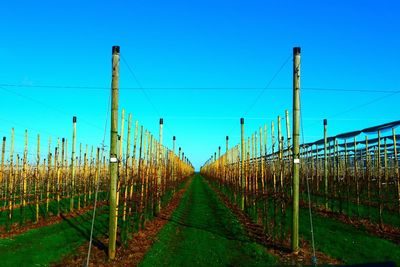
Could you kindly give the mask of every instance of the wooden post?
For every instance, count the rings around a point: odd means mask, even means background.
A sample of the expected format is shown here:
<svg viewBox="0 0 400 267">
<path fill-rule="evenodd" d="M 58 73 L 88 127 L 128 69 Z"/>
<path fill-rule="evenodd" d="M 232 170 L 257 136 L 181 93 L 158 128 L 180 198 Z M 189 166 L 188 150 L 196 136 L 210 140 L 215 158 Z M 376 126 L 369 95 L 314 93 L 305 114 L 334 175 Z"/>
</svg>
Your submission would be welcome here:
<svg viewBox="0 0 400 267">
<path fill-rule="evenodd" d="M 281 129 L 281 117 L 279 116 L 277 117 L 278 135 L 278 149 L 279 153 L 278 153 L 279 171 L 280 189 L 283 193 L 283 139 Z"/>
<path fill-rule="evenodd" d="M 60 144 L 60 140 L 58 137 L 58 146 L 56 149 L 55 157 L 54 162 L 55 160 L 56 180 L 56 186 L 57 204 L 57 216 L 61 215 L 60 214 L 60 179 L 61 175 L 60 160 L 60 155 L 59 148 Z M 54 191 L 53 189 L 53 193 L 55 193 Z"/>
<path fill-rule="evenodd" d="M 285 111 L 286 123 L 287 142 L 287 150 L 286 148 L 287 154 L 287 158 L 288 166 L 287 168 L 289 172 L 286 176 L 291 177 L 291 173 L 292 167 L 291 169 L 292 164 L 291 149 L 290 150 L 291 144 L 291 137 L 290 128 L 289 111 L 287 110 Z M 291 197 L 293 193 L 293 189 L 291 185 L 290 187 L 290 193 Z"/>
<path fill-rule="evenodd" d="M 378 184 L 378 188 L 379 204 L 379 223 L 381 229 L 383 226 L 383 203 L 382 188 L 381 169 L 381 156 L 380 152 L 381 148 L 381 143 L 380 138 L 381 140 L 381 133 L 379 129 L 378 134 L 378 145 L 377 152 L 374 156 L 377 162 L 377 172 L 376 174 L 378 178 L 377 180 Z"/>
<path fill-rule="evenodd" d="M 271 138 L 272 146 L 271 157 L 272 163 L 271 161 L 272 166 L 273 178 L 273 185 L 274 193 L 276 193 L 276 180 L 275 163 L 275 150 L 274 152 L 275 146 L 275 132 L 274 123 L 272 120 L 271 125 Z"/>
<path fill-rule="evenodd" d="M 35 216 L 35 222 L 37 223 L 39 219 L 39 189 L 40 173 L 40 169 L 39 171 L 40 165 L 40 136 L 38 133 L 37 138 L 37 158 L 35 174 L 35 185 L 34 189 L 35 195 L 35 205 L 36 209 Z"/>
<path fill-rule="evenodd" d="M 219 183 L 222 178 L 221 171 L 221 146 L 219 146 L 218 149 L 218 154 L 217 169 L 217 178 L 219 181 Z"/>
<path fill-rule="evenodd" d="M 117 182 L 116 203 L 116 212 L 115 210 L 116 216 L 116 220 L 117 220 L 119 212 L 120 191 L 121 189 L 121 180 L 123 176 L 122 164 L 123 164 L 122 158 L 123 156 L 123 149 L 124 129 L 125 117 L 125 113 L 124 109 L 122 109 L 121 114 L 121 122 L 120 133 L 117 137 L 117 147 L 118 145 L 117 152 L 117 157 L 118 165 L 117 169 L 118 169 L 117 173 L 118 177 Z M 116 224 L 117 226 L 117 221 Z"/>
<path fill-rule="evenodd" d="M 230 137 L 226 136 L 226 148 L 225 152 L 224 167 L 224 184 L 227 183 L 228 177 L 228 172 L 229 168 L 228 163 L 228 159 L 229 143 L 229 138 Z"/>
<path fill-rule="evenodd" d="M 132 174 L 130 184 L 129 201 L 132 201 L 133 197 L 133 191 L 135 182 L 134 177 L 136 166 L 136 152 L 137 148 L 138 128 L 138 120 L 136 120 L 135 123 L 134 142 L 133 147 L 132 166 Z M 139 183 L 140 179 L 139 163 L 138 165 L 137 172 L 137 183 Z M 129 213 L 128 211 L 129 216 L 131 216 L 132 206 L 133 205 L 129 205 Z M 141 154 L 138 158 L 139 158 L 139 162 L 140 161 Z"/>
<path fill-rule="evenodd" d="M 260 161 L 260 170 L 261 188 L 261 194 L 263 197 L 265 187 L 264 182 L 264 163 L 263 146 L 263 136 L 262 127 L 260 127 L 259 130 L 259 141 L 260 149 L 259 147 Z"/>
<path fill-rule="evenodd" d="M 294 47 L 293 52 L 294 61 L 293 68 L 293 214 L 291 243 L 291 247 L 292 251 L 297 253 L 299 249 L 299 177 L 300 155 L 299 139 L 300 117 L 300 47 Z"/>
<path fill-rule="evenodd" d="M 12 222 L 13 204 L 14 184 L 14 165 L 13 161 L 14 151 L 14 128 L 12 128 L 11 133 L 11 138 L 10 157 L 10 173 L 8 182 L 9 182 L 8 188 L 9 206 L 9 217 L 10 227 Z"/>
<path fill-rule="evenodd" d="M 75 115 L 73 118 L 73 127 L 72 142 L 71 161 L 71 190 L 70 195 L 71 193 L 70 204 L 70 212 L 73 212 L 74 208 L 75 187 L 75 155 L 76 135 L 76 125 L 77 119 Z"/>
<path fill-rule="evenodd" d="M 325 119 L 323 120 L 324 130 L 324 186 L 325 204 L 325 209 L 328 209 L 328 168 L 327 149 L 327 119 Z"/>
<path fill-rule="evenodd" d="M 22 172 L 23 186 L 23 194 L 21 195 L 22 199 L 22 218 L 23 222 L 25 220 L 24 215 L 25 217 L 25 210 L 27 194 L 27 169 L 28 145 L 28 130 L 25 130 L 25 143 L 23 159 L 23 164 L 22 168 L 23 168 Z"/>
<path fill-rule="evenodd" d="M 4 197 L 4 201 L 6 201 L 7 193 L 7 182 L 5 178 L 4 180 L 4 167 L 5 155 L 6 137 L 3 137 L 2 147 L 2 151 L 1 162 L 0 184 L 2 184 L 3 193 L 5 193 L 0 197 Z"/>
<path fill-rule="evenodd" d="M 108 255 L 110 260 L 115 259 L 116 246 L 117 226 L 117 216 L 116 211 L 117 207 L 116 198 L 117 190 L 118 168 L 117 148 L 118 134 L 118 97 L 119 63 L 119 58 L 120 46 L 112 46 L 112 83 L 111 87 L 112 92 L 111 119 L 110 158 L 110 168 L 110 189 L 109 200 L 110 204 L 109 223 L 109 236 Z"/>
<path fill-rule="evenodd" d="M 162 173 L 163 168 L 162 159 L 162 147 L 163 127 L 163 118 L 160 118 L 159 127 L 159 138 L 158 149 L 158 153 L 157 158 L 158 156 L 157 165 L 158 172 L 157 175 L 157 193 L 156 191 L 158 204 L 157 205 L 156 214 L 160 213 L 161 207 L 161 198 L 163 190 L 163 180 L 162 176 L 163 172 Z"/>
<path fill-rule="evenodd" d="M 241 209 L 244 210 L 245 196 L 245 177 L 244 173 L 245 167 L 245 149 L 244 130 L 244 118 L 242 118 L 240 119 L 241 129 L 241 159 L 240 176 L 240 180 L 242 192 L 241 205 Z"/>
<path fill-rule="evenodd" d="M 130 157 L 130 144 L 131 132 L 131 128 L 132 114 L 129 114 L 128 116 L 128 120 L 127 139 L 125 167 L 125 172 L 124 191 L 124 197 L 123 216 L 123 220 L 125 223 L 126 219 L 127 208 L 128 192 L 129 187 L 128 183 L 129 181 L 129 177 L 130 171 L 129 173 Z M 126 226 L 126 230 L 128 229 Z"/>
<path fill-rule="evenodd" d="M 394 159 L 395 163 L 394 165 L 395 169 L 395 173 L 396 177 L 395 177 L 397 185 L 397 189 L 398 205 L 398 211 L 400 215 L 400 181 L 399 168 L 398 161 L 396 137 L 396 133 L 395 128 L 392 128 L 393 141 L 394 149 Z"/>
<path fill-rule="evenodd" d="M 173 193 L 175 193 L 176 185 L 177 187 L 176 180 L 175 174 L 176 176 L 175 167 L 175 158 L 176 142 L 176 136 L 173 136 L 173 142 L 172 159 L 172 163 L 171 170 L 172 170 L 171 174 L 173 186 Z"/>
</svg>

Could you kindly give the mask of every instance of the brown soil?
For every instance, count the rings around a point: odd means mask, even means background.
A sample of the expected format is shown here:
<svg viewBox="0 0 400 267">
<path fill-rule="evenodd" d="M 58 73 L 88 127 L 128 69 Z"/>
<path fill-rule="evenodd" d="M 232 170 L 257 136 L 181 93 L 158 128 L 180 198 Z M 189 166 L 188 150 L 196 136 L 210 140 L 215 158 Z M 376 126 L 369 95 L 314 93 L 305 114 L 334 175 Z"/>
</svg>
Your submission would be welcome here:
<svg viewBox="0 0 400 267">
<path fill-rule="evenodd" d="M 145 223 L 145 228 L 134 234 L 132 238 L 128 242 L 127 247 L 121 246 L 117 248 L 115 260 L 111 261 L 108 260 L 107 251 L 107 245 L 99 246 L 92 246 L 89 266 L 137 266 L 142 260 L 147 252 L 155 241 L 157 241 L 157 234 L 169 220 L 173 212 L 178 206 L 183 195 L 191 182 L 191 178 L 185 184 L 184 188 L 177 192 L 166 207 L 164 208 L 156 218 Z M 88 243 L 86 243 L 79 248 L 75 255 L 70 255 L 66 257 L 59 263 L 52 265 L 55 266 L 85 266 L 87 257 Z M 104 238 L 99 240 L 104 244 L 108 244 L 108 239 Z"/>
<path fill-rule="evenodd" d="M 312 265 L 311 258 L 312 260 L 312 247 L 306 241 L 302 240 L 300 245 L 301 249 L 296 253 L 291 252 L 290 245 L 289 243 L 279 243 L 275 242 L 265 233 L 262 225 L 254 223 L 237 205 L 231 203 L 229 199 L 217 188 L 209 184 L 214 190 L 216 192 L 220 199 L 236 216 L 246 231 L 249 237 L 254 241 L 267 247 L 268 252 L 278 257 L 280 264 L 285 265 Z M 339 264 L 342 262 L 316 250 L 316 257 L 318 260 L 318 264 Z"/>
<path fill-rule="evenodd" d="M 11 227 L 11 229 L 9 232 L 5 232 L 5 227 L 0 228 L 0 238 L 11 238 L 15 236 L 26 232 L 32 229 L 36 229 L 38 228 L 47 226 L 61 222 L 65 219 L 69 219 L 80 216 L 84 214 L 93 209 L 93 204 L 82 208 L 78 211 L 71 212 L 66 214 L 62 213 L 58 216 L 52 216 L 48 218 L 41 218 L 37 223 L 29 221 L 22 226 L 18 223 L 14 223 Z M 107 204 L 107 201 L 100 201 L 96 204 L 98 208 Z"/>
</svg>

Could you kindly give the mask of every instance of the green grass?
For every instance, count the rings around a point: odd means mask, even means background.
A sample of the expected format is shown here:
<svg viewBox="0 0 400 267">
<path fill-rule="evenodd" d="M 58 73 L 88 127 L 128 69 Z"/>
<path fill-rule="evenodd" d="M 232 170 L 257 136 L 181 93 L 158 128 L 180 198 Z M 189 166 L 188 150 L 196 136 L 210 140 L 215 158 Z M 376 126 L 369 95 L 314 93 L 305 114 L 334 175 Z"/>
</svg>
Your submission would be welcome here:
<svg viewBox="0 0 400 267">
<path fill-rule="evenodd" d="M 52 263 L 58 262 L 65 256 L 74 252 L 81 245 L 89 241 L 92 216 L 92 210 L 82 215 L 71 219 L 64 219 L 62 222 L 44 227 L 30 230 L 22 234 L 17 235 L 12 238 L 8 238 L 0 239 L 0 266 L 48 266 Z M 103 237 L 108 235 L 109 211 L 108 206 L 104 206 L 97 209 L 94 231 L 94 237 Z M 34 220 L 34 206 L 28 206 L 25 215 L 26 220 Z M 168 190 L 163 198 L 162 202 L 165 206 L 172 197 L 172 190 Z M 63 199 L 60 203 L 62 210 L 69 210 L 70 199 Z M 56 213 L 57 209 L 57 201 L 51 201 L 49 207 L 49 213 Z M 20 218 L 20 209 L 15 209 L 14 212 L 13 222 L 17 222 Z M 0 213 L 0 223 L 6 223 L 7 211 Z M 93 245 L 106 249 L 105 245 L 94 239 Z M 99 194 L 99 199 L 103 199 L 107 196 L 106 191 Z M 44 215 L 45 204 L 40 207 L 41 211 L 41 215 Z M 138 223 L 138 217 L 135 213 L 134 223 Z M 75 209 L 77 206 L 77 198 L 74 199 Z M 122 225 L 121 217 L 118 223 L 121 228 Z M 123 204 L 121 204 L 118 210 L 123 210 Z M 83 204 L 83 198 L 81 195 L 81 207 Z M 183 183 L 178 186 L 182 187 Z"/>
<path fill-rule="evenodd" d="M 17 208 L 13 209 L 12 224 L 18 223 L 23 225 L 22 218 L 24 218 L 24 223 L 30 222 L 34 222 L 36 214 L 36 208 L 35 204 L 25 206 L 24 214 L 22 214 L 22 208 Z M 57 214 L 58 206 L 58 202 L 53 200 L 49 202 L 49 211 L 50 212 L 46 213 L 46 203 L 41 203 L 39 206 L 39 213 L 40 219 L 53 216 Z M 8 217 L 9 213 L 8 209 L 4 211 L 0 212 L 0 226 L 6 227 L 10 223 Z M 70 198 L 64 198 L 60 200 L 60 212 L 68 213 L 70 206 Z M 99 192 L 98 197 L 98 201 L 104 200 L 107 196 L 107 192 Z M 93 204 L 94 200 L 94 194 L 89 201 L 89 199 L 87 196 L 87 205 Z M 78 198 L 77 195 L 74 199 L 74 207 L 76 211 L 78 204 Z M 81 202 L 81 207 L 83 207 L 84 201 L 84 195 L 80 196 Z"/>
<path fill-rule="evenodd" d="M 324 253 L 342 261 L 346 264 L 353 264 L 377 262 L 392 261 L 400 266 L 400 246 L 393 243 L 387 240 L 371 235 L 360 229 L 355 228 L 354 226 L 342 223 L 332 218 L 328 218 L 313 214 L 313 220 L 316 248 Z M 308 209 L 300 209 L 300 236 L 311 243 L 311 236 Z"/>
<path fill-rule="evenodd" d="M 59 261 L 64 256 L 75 250 L 84 243 L 89 240 L 90 229 L 91 225 L 92 212 L 91 211 L 83 215 L 75 218 L 65 220 L 60 223 L 31 230 L 23 234 L 18 235 L 13 238 L 0 239 L 0 250 L 1 266 L 48 266 L 50 263 Z M 105 206 L 98 209 L 95 223 L 94 236 L 105 236 L 108 230 L 108 210 Z"/>
<path fill-rule="evenodd" d="M 158 240 L 146 255 L 140 266 L 264 266 L 276 264 L 276 259 L 267 253 L 264 247 L 249 240 L 237 219 L 223 203 L 219 201 L 213 190 L 206 184 L 201 176 L 196 175 L 177 209 L 173 214 L 170 220 L 158 234 Z"/>
<path fill-rule="evenodd" d="M 362 229 L 358 229 L 354 226 L 343 223 L 333 218 L 329 218 L 313 213 L 313 220 L 316 249 L 332 257 L 340 260 L 347 264 L 353 264 L 377 262 L 392 261 L 400 266 L 400 246 L 390 241 L 371 235 Z M 311 238 L 309 214 L 308 209 L 301 208 L 299 215 L 299 231 L 300 237 L 311 244 Z M 284 228 L 288 234 L 291 228 L 292 210 L 290 205 L 286 209 L 286 216 L 284 219 Z M 271 197 L 268 202 L 269 205 L 268 220 L 271 221 L 274 215 L 273 210 L 273 201 Z M 232 198 L 233 193 L 230 188 L 225 187 L 223 192 Z M 255 221 L 257 217 L 253 210 L 249 208 L 248 212 L 250 217 Z M 281 221 L 280 214 L 280 207 L 278 203 L 278 216 L 277 221 Z M 398 220 L 397 215 L 393 215 L 392 221 Z M 262 207 L 262 203 L 257 203 L 258 207 Z M 279 236 L 279 232 L 274 234 Z"/>
</svg>

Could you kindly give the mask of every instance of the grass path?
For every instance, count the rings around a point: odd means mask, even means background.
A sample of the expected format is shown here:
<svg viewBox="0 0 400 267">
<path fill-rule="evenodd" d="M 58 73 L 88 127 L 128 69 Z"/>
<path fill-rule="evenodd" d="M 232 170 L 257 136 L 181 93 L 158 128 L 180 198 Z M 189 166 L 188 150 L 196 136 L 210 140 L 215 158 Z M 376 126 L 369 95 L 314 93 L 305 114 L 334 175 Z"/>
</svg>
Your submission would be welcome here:
<svg viewBox="0 0 400 267">
<path fill-rule="evenodd" d="M 203 177 L 196 175 L 182 199 L 180 204 L 172 216 L 169 223 L 165 225 L 158 235 L 158 239 L 146 255 L 140 266 L 265 266 L 276 264 L 276 259 L 267 253 L 264 247 L 251 241 L 245 234 L 240 224 L 236 218 L 231 212 L 218 198 L 215 193 L 205 182 Z"/>
</svg>

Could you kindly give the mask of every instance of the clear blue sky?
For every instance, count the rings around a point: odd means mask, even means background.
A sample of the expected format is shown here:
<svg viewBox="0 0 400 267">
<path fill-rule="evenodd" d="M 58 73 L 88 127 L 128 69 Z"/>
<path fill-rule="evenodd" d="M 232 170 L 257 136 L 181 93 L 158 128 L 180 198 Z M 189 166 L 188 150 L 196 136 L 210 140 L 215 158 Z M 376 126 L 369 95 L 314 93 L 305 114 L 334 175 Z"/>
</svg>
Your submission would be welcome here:
<svg viewBox="0 0 400 267">
<path fill-rule="evenodd" d="M 98 145 L 102 141 L 109 94 L 112 45 L 120 45 L 122 58 L 120 68 L 120 106 L 157 136 L 159 117 L 165 118 L 164 143 L 172 148 L 172 136 L 177 135 L 177 142 L 197 168 L 220 146 L 224 147 L 226 134 L 230 136 L 231 145 L 238 144 L 240 131 L 239 118 L 246 117 L 246 136 L 266 123 L 270 130 L 270 123 L 292 106 L 292 48 L 299 45 L 302 49 L 301 87 L 302 111 L 305 142 L 322 138 L 322 120 L 327 117 L 329 136 L 399 119 L 400 82 L 398 73 L 400 58 L 400 1 L 209 1 L 6 1 L 2 3 L 0 21 L 0 50 L 1 134 L 9 138 L 11 127 L 15 127 L 17 151 L 22 151 L 24 129 L 29 129 L 30 152 L 34 153 L 36 133 L 41 132 L 44 151 L 48 136 L 72 138 L 72 115 L 78 116 L 78 143 Z M 137 88 L 141 86 L 145 91 L 122 88 Z M 338 90 L 311 90 L 311 88 L 334 89 Z M 105 144 L 109 142 L 109 124 Z M 129 70 L 128 64 L 136 76 L 137 81 Z M 80 86 L 93 88 L 64 88 Z"/>
</svg>

